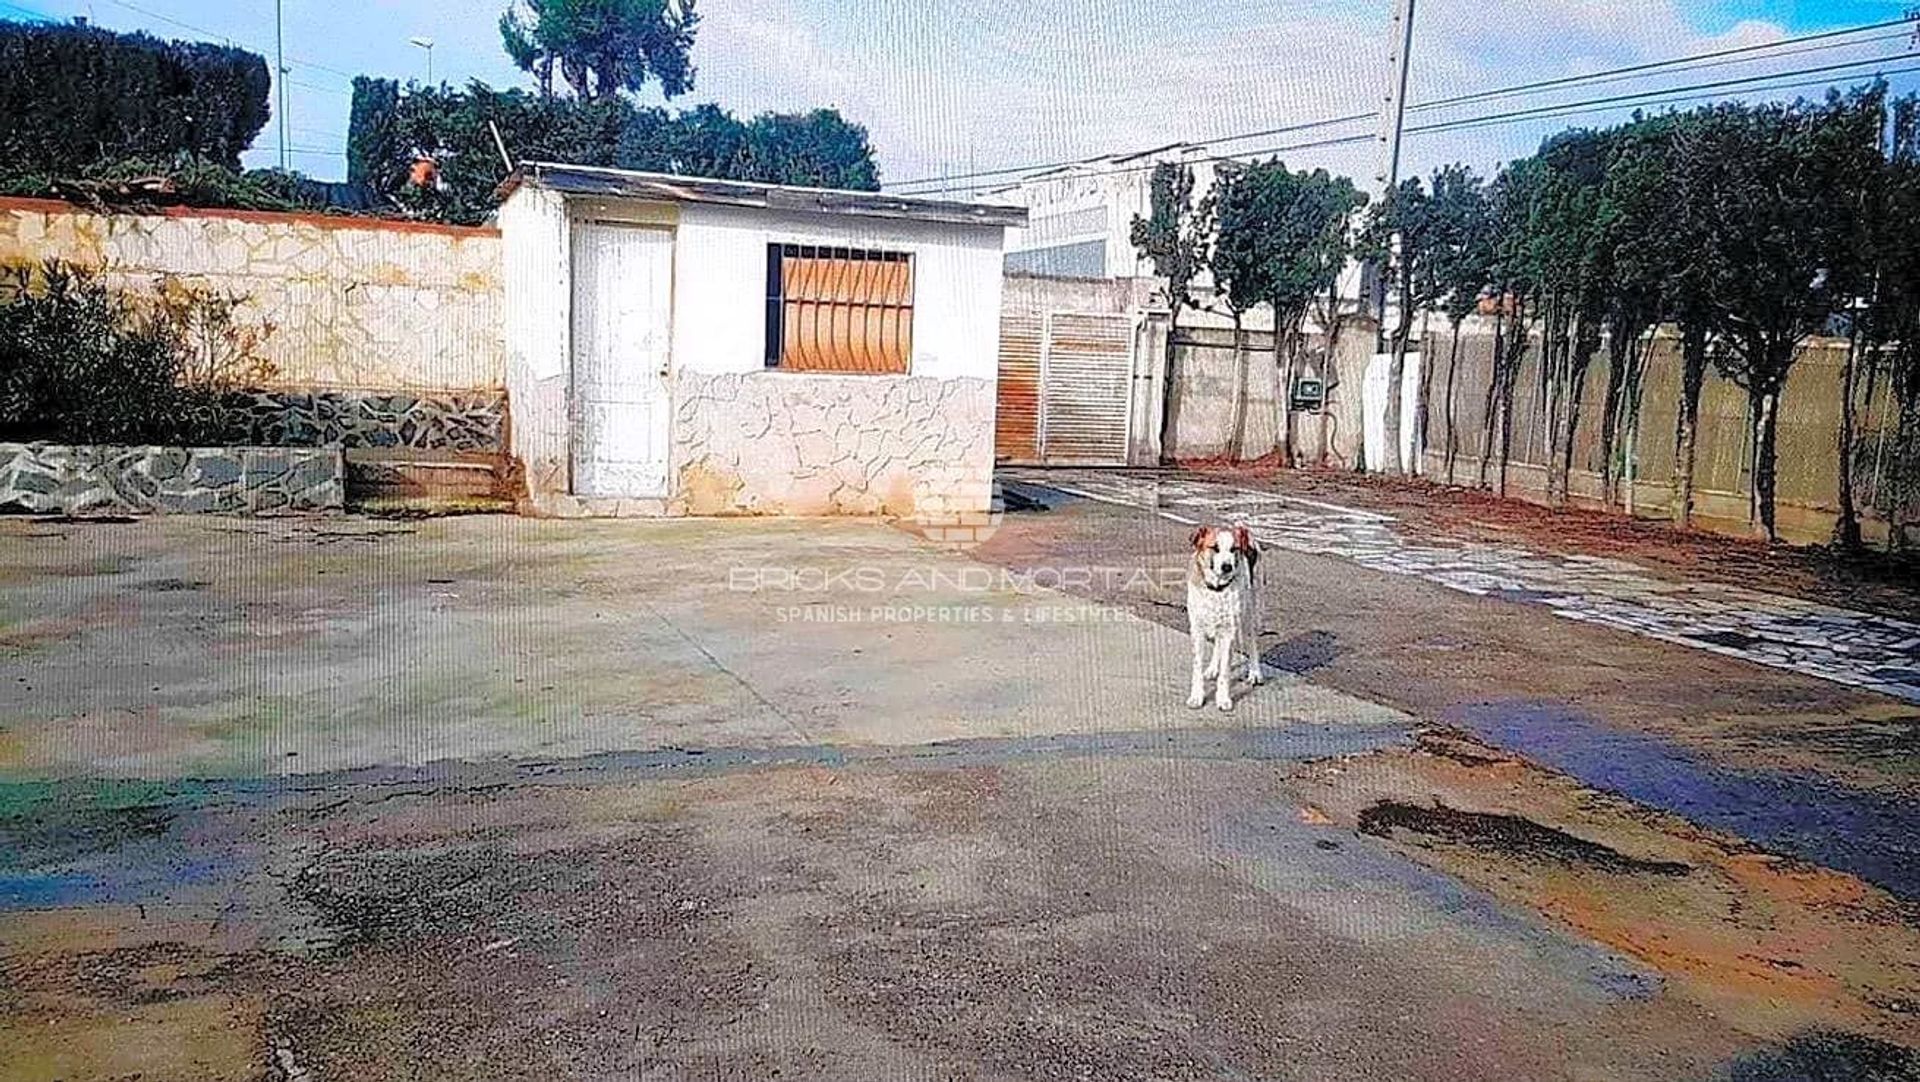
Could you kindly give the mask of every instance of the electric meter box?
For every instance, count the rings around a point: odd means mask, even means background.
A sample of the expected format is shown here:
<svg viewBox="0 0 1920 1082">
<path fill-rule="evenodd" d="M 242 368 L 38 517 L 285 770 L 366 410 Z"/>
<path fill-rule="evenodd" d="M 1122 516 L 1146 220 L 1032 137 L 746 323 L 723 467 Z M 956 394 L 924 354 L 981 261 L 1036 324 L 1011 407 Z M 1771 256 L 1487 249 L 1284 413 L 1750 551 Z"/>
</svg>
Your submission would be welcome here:
<svg viewBox="0 0 1920 1082">
<path fill-rule="evenodd" d="M 1293 384 L 1290 402 L 1290 408 L 1295 411 L 1318 412 L 1325 406 L 1325 384 L 1320 378 L 1303 377 L 1295 380 Z"/>
</svg>

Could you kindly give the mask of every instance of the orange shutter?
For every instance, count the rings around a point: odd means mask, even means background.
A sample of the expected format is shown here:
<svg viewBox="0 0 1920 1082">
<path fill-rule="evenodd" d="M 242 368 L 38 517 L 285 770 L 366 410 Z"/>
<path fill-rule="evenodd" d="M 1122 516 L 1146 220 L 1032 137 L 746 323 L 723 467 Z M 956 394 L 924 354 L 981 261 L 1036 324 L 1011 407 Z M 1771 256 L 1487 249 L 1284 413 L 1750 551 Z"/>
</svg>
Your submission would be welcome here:
<svg viewBox="0 0 1920 1082">
<path fill-rule="evenodd" d="M 802 249 L 783 252 L 781 273 L 783 337 L 779 367 L 786 370 L 885 373 L 906 373 L 911 350 L 912 264 L 908 256 L 836 251 L 829 254 L 808 254 Z"/>
</svg>

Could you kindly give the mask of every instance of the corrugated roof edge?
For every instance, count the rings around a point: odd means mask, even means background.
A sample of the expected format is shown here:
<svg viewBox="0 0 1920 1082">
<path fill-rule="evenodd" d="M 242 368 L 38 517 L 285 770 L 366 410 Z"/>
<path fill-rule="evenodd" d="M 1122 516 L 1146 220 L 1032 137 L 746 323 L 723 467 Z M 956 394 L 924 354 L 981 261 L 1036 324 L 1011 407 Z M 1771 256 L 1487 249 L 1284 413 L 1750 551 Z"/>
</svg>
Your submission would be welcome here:
<svg viewBox="0 0 1920 1082">
<path fill-rule="evenodd" d="M 534 161 L 521 163 L 496 189 L 496 199 L 503 200 L 524 183 L 571 195 L 585 195 L 673 202 L 712 203 L 790 211 L 816 212 L 990 226 L 1025 226 L 1028 214 L 1025 207 L 897 196 L 874 192 L 790 186 Z"/>
</svg>

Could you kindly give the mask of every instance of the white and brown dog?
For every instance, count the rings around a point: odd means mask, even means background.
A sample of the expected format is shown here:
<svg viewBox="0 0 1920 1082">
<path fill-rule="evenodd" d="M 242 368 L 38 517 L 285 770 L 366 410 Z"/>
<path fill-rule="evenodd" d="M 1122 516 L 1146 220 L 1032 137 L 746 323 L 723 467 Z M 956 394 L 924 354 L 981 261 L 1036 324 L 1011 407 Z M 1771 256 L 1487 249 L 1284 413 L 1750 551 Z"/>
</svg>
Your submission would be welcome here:
<svg viewBox="0 0 1920 1082">
<path fill-rule="evenodd" d="M 1214 703 L 1223 711 L 1232 709 L 1230 686 L 1234 653 L 1237 647 L 1248 655 L 1247 681 L 1253 686 L 1263 683 L 1258 637 L 1260 629 L 1259 593 L 1255 576 L 1260 551 L 1246 525 L 1228 528 L 1199 526 L 1192 535 L 1193 556 L 1187 576 L 1187 608 L 1192 649 L 1192 678 L 1188 706 L 1197 709 L 1206 702 L 1206 679 L 1215 680 Z M 1210 662 L 1206 660 L 1207 645 L 1214 647 Z"/>
</svg>

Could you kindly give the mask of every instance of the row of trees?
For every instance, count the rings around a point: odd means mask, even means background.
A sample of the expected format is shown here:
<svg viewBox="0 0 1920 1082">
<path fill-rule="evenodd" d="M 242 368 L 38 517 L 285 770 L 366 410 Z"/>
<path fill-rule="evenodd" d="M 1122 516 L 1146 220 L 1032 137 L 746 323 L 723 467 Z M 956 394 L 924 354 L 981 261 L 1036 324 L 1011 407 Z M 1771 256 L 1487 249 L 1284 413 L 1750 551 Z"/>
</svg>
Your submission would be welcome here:
<svg viewBox="0 0 1920 1082">
<path fill-rule="evenodd" d="M 1337 278 L 1354 251 L 1353 220 L 1368 199 L 1347 179 L 1322 170 L 1294 171 L 1277 159 L 1263 162 L 1222 164 L 1212 187 L 1196 201 L 1192 170 L 1176 163 L 1157 166 L 1150 181 L 1150 215 L 1133 219 L 1130 239 L 1167 282 L 1173 326 L 1184 309 L 1197 304 L 1195 284 L 1204 271 L 1213 281 L 1215 298 L 1233 321 L 1237 371 L 1246 372 L 1244 320 L 1247 312 L 1264 303 L 1274 314 L 1272 377 L 1275 401 L 1285 403 L 1304 353 L 1309 317 L 1328 330 L 1327 353 L 1340 324 Z M 1282 407 L 1276 449 L 1289 465 L 1297 458 L 1291 411 Z M 1244 436 L 1246 395 L 1244 385 L 1235 408 L 1232 446 L 1240 446 Z M 1169 374 L 1175 358 L 1168 349 Z"/>
<path fill-rule="evenodd" d="M 1136 222 L 1135 243 L 1170 284 L 1176 303 L 1191 303 L 1193 279 L 1204 266 L 1235 316 L 1253 302 L 1276 308 L 1276 378 L 1285 378 L 1300 347 L 1300 290 L 1326 291 L 1345 258 L 1368 255 L 1380 262 L 1399 313 L 1387 336 L 1390 388 L 1400 386 L 1406 356 L 1437 313 L 1452 325 L 1448 378 L 1437 398 L 1428 378 L 1414 424 L 1423 444 L 1428 409 L 1445 410 L 1448 473 L 1457 459 L 1455 380 L 1461 324 L 1477 311 L 1494 321 L 1494 357 L 1485 397 L 1480 484 L 1504 490 L 1517 377 L 1531 350 L 1538 351 L 1550 443 L 1549 498 L 1565 501 L 1589 369 L 1605 349 L 1606 379 L 1598 426 L 1605 498 L 1617 500 L 1624 447 L 1639 414 L 1652 333 L 1663 325 L 1678 332 L 1682 372 L 1677 406 L 1675 518 L 1684 525 L 1692 516 L 1694 450 L 1704 378 L 1714 370 L 1747 393 L 1753 452 L 1753 515 L 1768 537 L 1775 536 L 1777 437 L 1783 388 L 1805 340 L 1832 328 L 1852 335 L 1842 394 L 1841 543 L 1860 543 L 1852 486 L 1854 409 L 1860 379 L 1886 379 L 1900 405 L 1892 508 L 1911 506 L 1920 447 L 1920 106 L 1910 97 L 1891 102 L 1878 84 L 1811 102 L 1720 105 L 1635 119 L 1618 127 L 1564 131 L 1487 180 L 1458 164 L 1403 183 L 1365 211 L 1349 183 L 1320 174 L 1289 173 L 1278 161 L 1223 170 L 1214 190 L 1195 202 L 1185 168 L 1165 165 L 1154 177 L 1153 214 Z M 1399 431 L 1398 395 L 1389 395 L 1388 431 Z M 1387 472 L 1407 471 L 1392 440 Z"/>
<path fill-rule="evenodd" d="M 376 210 L 454 222 L 475 223 L 491 212 L 493 193 L 513 161 L 540 159 L 780 183 L 878 190 L 878 169 L 865 129 L 826 109 L 741 119 L 712 104 L 677 112 L 635 104 L 629 94 L 653 86 L 671 100 L 693 87 L 692 50 L 698 23 L 691 0 L 519 0 L 501 19 L 502 47 L 536 81 L 534 90 L 403 86 L 390 79 L 356 78 L 349 121 L 347 185 L 329 185 L 273 170 L 239 171 L 239 158 L 268 121 L 269 72 L 262 57 L 237 49 L 73 26 L 45 26 L 0 22 L 0 193 L 64 196 L 103 203 L 174 202 L 266 209 Z M 422 158 L 435 163 L 429 179 L 414 169 Z"/>
<path fill-rule="evenodd" d="M 349 180 L 422 217 L 459 222 L 479 222 L 493 209 L 493 192 L 507 173 L 507 161 L 543 160 L 765 182 L 872 190 L 880 187 L 877 166 L 865 129 L 826 109 L 797 114 L 764 114 L 745 121 L 710 103 L 677 113 L 637 105 L 622 95 L 582 98 L 492 88 L 477 81 L 465 88 L 402 86 L 389 79 L 356 78 L 347 146 Z M 434 161 L 439 183 L 425 186 L 414 183 L 413 164 L 422 157 Z"/>
<path fill-rule="evenodd" d="M 699 23 L 692 0 L 516 0 L 499 21 L 503 48 L 516 65 L 534 77 L 535 90 L 496 89 L 475 81 L 463 89 L 407 86 L 386 79 L 355 79 L 348 138 L 349 179 L 418 214 L 453 221 L 477 221 L 491 210 L 493 194 L 511 161 L 544 160 L 777 183 L 878 190 L 877 164 L 865 129 L 830 109 L 739 118 L 711 103 L 677 113 L 637 104 L 627 95 L 653 86 L 670 101 L 694 87 L 693 47 Z M 423 157 L 435 162 L 437 183 L 418 185 L 412 166 Z"/>
</svg>

